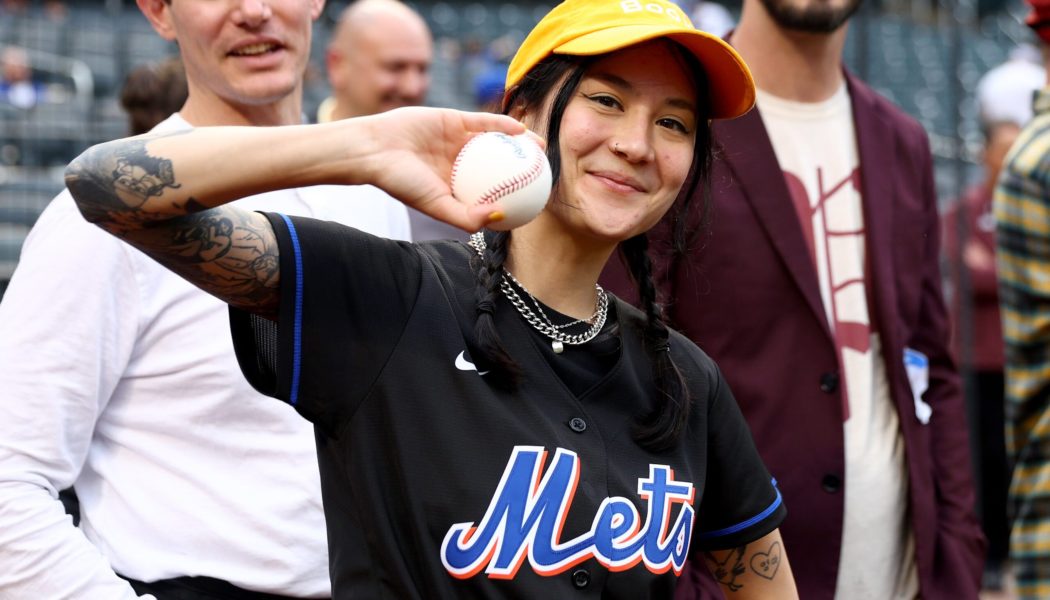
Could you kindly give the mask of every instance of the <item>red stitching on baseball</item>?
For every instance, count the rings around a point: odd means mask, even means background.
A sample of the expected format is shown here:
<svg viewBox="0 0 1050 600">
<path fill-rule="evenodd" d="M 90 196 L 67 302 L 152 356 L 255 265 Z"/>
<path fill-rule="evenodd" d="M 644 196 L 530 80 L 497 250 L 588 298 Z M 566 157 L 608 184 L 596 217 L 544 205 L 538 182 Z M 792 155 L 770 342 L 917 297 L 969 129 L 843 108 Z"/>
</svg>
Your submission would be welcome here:
<svg viewBox="0 0 1050 600">
<path fill-rule="evenodd" d="M 536 179 L 536 178 L 542 170 L 544 156 L 539 152 L 535 152 L 533 162 L 527 170 L 506 181 L 498 183 L 480 197 L 478 204 L 486 204 L 491 203 L 507 195 L 524 187 Z"/>
<path fill-rule="evenodd" d="M 452 170 L 450 178 L 450 188 L 454 189 L 457 174 L 462 160 L 466 153 L 466 150 L 472 145 L 482 136 L 476 135 L 468 141 L 460 151 L 457 156 L 452 167 Z"/>
</svg>

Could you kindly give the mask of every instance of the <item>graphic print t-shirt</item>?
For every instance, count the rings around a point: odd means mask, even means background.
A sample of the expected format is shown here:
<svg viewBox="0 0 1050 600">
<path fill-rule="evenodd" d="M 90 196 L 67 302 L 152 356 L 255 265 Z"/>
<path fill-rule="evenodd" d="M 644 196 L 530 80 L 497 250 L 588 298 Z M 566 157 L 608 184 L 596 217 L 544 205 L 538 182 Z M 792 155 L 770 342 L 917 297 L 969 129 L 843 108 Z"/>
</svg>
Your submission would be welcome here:
<svg viewBox="0 0 1050 600">
<path fill-rule="evenodd" d="M 916 598 L 918 591 L 913 539 L 907 521 L 907 482 L 898 417 L 890 397 L 878 332 L 872 325 L 869 309 L 865 235 L 858 151 L 848 90 L 845 84 L 828 100 L 816 103 L 802 103 L 781 99 L 759 90 L 757 102 L 788 187 L 818 277 L 825 314 L 836 343 L 843 386 L 844 431 L 846 451 L 845 519 L 837 591 L 837 598 L 861 599 Z"/>
</svg>

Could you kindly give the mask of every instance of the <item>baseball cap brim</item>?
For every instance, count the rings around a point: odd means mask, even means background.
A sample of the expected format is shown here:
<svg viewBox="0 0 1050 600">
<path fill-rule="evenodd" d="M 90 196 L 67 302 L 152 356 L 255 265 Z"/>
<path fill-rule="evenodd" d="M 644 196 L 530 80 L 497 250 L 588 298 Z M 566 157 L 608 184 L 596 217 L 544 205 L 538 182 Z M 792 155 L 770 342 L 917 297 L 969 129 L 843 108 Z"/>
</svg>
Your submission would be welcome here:
<svg viewBox="0 0 1050 600">
<path fill-rule="evenodd" d="M 582 35 L 555 48 L 553 52 L 557 54 L 582 55 L 596 55 L 618 50 L 657 38 L 671 39 L 693 54 L 703 67 L 709 80 L 711 92 L 712 118 L 733 118 L 749 112 L 755 102 L 755 85 L 750 71 L 741 57 L 728 43 L 713 35 L 697 30 L 685 31 L 679 27 L 644 24 L 612 27 Z"/>
</svg>

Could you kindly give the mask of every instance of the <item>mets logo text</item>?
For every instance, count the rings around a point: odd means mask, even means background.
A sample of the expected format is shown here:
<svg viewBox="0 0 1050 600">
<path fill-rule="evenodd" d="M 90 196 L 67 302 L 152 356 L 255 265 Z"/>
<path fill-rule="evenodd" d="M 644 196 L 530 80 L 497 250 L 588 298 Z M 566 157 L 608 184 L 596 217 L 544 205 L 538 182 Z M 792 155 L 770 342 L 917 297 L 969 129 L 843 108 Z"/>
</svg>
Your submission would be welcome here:
<svg viewBox="0 0 1050 600">
<path fill-rule="evenodd" d="M 558 447 L 551 465 L 544 471 L 547 452 L 542 446 L 516 446 L 481 523 L 461 523 L 453 525 L 445 535 L 441 549 L 442 562 L 449 573 L 458 578 L 470 578 L 484 570 L 489 578 L 512 579 L 526 559 L 536 573 L 546 576 L 556 575 L 592 557 L 612 571 L 628 570 L 641 563 L 653 573 L 664 573 L 671 569 L 680 575 L 687 556 L 695 514 L 693 484 L 674 480 L 672 468 L 664 465 L 650 465 L 648 477 L 639 478 L 637 492 L 647 503 L 646 515 L 640 515 L 634 504 L 624 497 L 608 497 L 600 504 L 589 531 L 571 540 L 561 541 L 561 532 L 579 480 L 580 461 L 575 453 Z M 677 503 L 682 505 L 676 517 L 672 514 Z"/>
</svg>

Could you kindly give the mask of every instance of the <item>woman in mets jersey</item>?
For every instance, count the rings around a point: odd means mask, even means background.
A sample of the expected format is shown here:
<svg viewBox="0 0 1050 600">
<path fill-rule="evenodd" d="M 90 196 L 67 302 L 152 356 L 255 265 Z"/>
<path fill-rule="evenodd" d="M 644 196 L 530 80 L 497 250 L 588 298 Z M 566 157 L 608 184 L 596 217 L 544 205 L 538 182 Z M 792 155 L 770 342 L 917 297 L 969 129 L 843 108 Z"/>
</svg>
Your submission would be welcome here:
<svg viewBox="0 0 1050 600">
<path fill-rule="evenodd" d="M 710 119 L 737 117 L 752 108 L 755 93 L 749 70 L 723 41 L 697 30 L 671 1 L 567 0 L 545 16 L 524 41 L 509 68 L 502 116 L 415 107 L 322 125 L 261 128 L 204 128 L 169 136 L 128 138 L 90 148 L 69 167 L 66 180 L 84 215 L 229 304 L 236 349 L 244 373 L 258 390 L 288 403 L 316 426 L 334 595 L 339 598 L 567 598 L 580 593 L 607 598 L 670 598 L 687 558 L 704 559 L 731 599 L 798 597 L 778 528 L 786 513 L 775 483 L 758 456 L 744 421 L 716 366 L 699 348 L 664 324 L 651 280 L 646 234 L 670 208 L 682 189 L 705 184 L 711 156 Z M 533 221 L 507 232 L 485 227 L 501 219 L 500 205 L 468 206 L 453 199 L 448 182 L 457 151 L 478 131 L 520 134 L 527 128 L 544 137 L 555 183 L 547 206 Z M 438 219 L 477 233 L 469 241 L 412 244 L 381 239 L 337 224 L 240 210 L 234 200 L 250 194 L 321 184 L 372 184 Z M 637 282 L 645 310 L 633 309 L 596 285 L 609 259 L 624 259 Z"/>
</svg>

